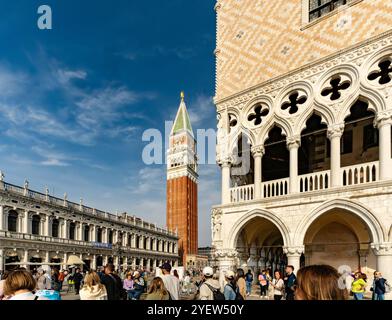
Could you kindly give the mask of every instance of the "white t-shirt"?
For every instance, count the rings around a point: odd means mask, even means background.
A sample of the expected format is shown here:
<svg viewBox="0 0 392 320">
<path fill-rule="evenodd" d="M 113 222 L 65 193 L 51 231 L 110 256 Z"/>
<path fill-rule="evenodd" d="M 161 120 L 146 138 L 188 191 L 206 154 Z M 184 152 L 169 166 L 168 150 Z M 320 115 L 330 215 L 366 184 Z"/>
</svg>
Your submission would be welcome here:
<svg viewBox="0 0 392 320">
<path fill-rule="evenodd" d="M 180 283 L 179 279 L 172 275 L 162 275 L 160 276 L 164 283 L 165 287 L 169 292 L 171 296 L 172 300 L 179 300 Z"/>
</svg>

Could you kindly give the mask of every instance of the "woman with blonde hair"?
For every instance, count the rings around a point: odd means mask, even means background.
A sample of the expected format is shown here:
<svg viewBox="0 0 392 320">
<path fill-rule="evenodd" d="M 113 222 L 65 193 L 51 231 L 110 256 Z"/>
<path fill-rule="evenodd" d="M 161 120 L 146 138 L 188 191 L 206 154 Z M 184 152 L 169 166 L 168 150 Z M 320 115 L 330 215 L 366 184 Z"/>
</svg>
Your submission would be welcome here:
<svg viewBox="0 0 392 320">
<path fill-rule="evenodd" d="M 99 275 L 94 271 L 90 271 L 86 276 L 84 280 L 84 284 L 82 288 L 79 293 L 80 295 L 80 299 L 83 300 L 108 300 L 107 292 L 105 286 L 101 283 Z"/>
<path fill-rule="evenodd" d="M 297 274 L 297 282 L 295 290 L 295 300 L 347 300 L 348 295 L 347 288 L 339 288 L 339 280 L 340 276 L 336 269 L 327 265 L 314 265 L 312 266 L 308 266 L 300 269 Z"/>
<path fill-rule="evenodd" d="M 151 285 L 150 286 L 146 300 L 170 300 L 170 295 L 166 288 L 165 287 L 163 280 L 159 277 L 155 277 L 152 281 Z"/>
</svg>

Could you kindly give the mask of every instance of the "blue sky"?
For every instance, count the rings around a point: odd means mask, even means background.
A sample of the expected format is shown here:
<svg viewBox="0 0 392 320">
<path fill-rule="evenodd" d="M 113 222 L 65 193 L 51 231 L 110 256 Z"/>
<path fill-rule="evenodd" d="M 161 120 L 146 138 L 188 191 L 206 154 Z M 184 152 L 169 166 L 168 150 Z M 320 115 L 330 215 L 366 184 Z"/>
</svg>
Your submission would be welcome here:
<svg viewBox="0 0 392 320">
<path fill-rule="evenodd" d="M 31 189 L 42 191 L 48 186 L 52 195 L 62 197 L 66 191 L 69 199 L 78 202 L 81 196 L 86 205 L 113 212 L 125 211 L 164 226 L 166 214 L 166 165 L 145 166 L 141 157 L 145 144 L 141 138 L 145 129 L 154 128 L 164 131 L 164 122 L 173 120 L 179 104 L 179 91 L 184 90 L 194 129 L 216 128 L 216 118 L 212 98 L 214 94 L 214 79 L 215 17 L 213 0 L 192 1 L 188 0 L 147 1 L 125 0 L 101 1 L 81 0 L 20 0 L 8 1 L 2 0 L 0 18 L 0 157 L 0 169 L 4 171 L 8 182 L 21 185 L 26 177 L 29 181 Z M 219 168 L 215 165 L 201 165 L 199 192 L 199 245 L 210 245 L 210 207 L 220 202 Z M 37 25 L 37 8 L 43 4 L 50 5 L 53 11 L 53 30 L 38 30 Z"/>
</svg>

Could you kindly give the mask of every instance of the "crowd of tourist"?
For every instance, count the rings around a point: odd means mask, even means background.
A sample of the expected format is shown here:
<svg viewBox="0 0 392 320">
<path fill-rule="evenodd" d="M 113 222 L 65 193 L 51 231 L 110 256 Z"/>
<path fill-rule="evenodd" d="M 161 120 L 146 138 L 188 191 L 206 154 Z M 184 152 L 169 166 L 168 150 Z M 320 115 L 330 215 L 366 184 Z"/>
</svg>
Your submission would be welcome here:
<svg viewBox="0 0 392 320">
<path fill-rule="evenodd" d="M 85 273 L 79 268 L 59 271 L 54 268 L 49 271 L 39 269 L 32 272 L 22 268 L 1 274 L 0 287 L 0 300 L 60 300 L 64 283 L 68 286 L 66 292 L 72 291 L 83 300 L 138 300 L 142 298 L 146 300 L 181 300 L 181 294 L 193 294 L 194 299 L 203 300 L 221 300 L 242 301 L 248 299 L 255 287 L 255 281 L 259 288 L 253 295 L 258 293 L 261 299 L 288 300 L 343 300 L 348 299 L 350 294 L 354 300 L 363 300 L 366 290 L 370 290 L 373 300 L 385 300 L 385 294 L 391 289 L 388 283 L 378 271 L 374 272 L 374 281 L 369 285 L 365 274 L 358 271 L 343 278 L 334 267 L 323 265 L 318 265 L 303 267 L 296 274 L 293 266 L 286 266 L 284 274 L 279 270 L 275 270 L 272 277 L 269 269 L 261 270 L 257 276 L 250 270 L 237 269 L 236 272 L 229 270 L 223 274 L 211 267 L 205 267 L 202 272 L 201 281 L 193 281 L 191 273 L 187 271 L 181 282 L 177 270 L 172 270 L 170 263 L 165 263 L 160 267 L 161 275 L 152 278 L 145 270 L 127 270 L 120 272 L 116 272 L 113 264 L 108 264 L 95 271 L 91 270 Z"/>
</svg>

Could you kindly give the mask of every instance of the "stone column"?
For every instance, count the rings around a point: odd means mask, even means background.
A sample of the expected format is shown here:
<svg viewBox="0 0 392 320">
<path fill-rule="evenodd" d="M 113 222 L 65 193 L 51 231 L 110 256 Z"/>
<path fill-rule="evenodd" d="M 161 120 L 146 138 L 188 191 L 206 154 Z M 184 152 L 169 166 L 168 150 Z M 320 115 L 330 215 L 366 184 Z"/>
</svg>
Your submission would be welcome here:
<svg viewBox="0 0 392 320">
<path fill-rule="evenodd" d="M 301 137 L 298 135 L 296 135 L 291 137 L 287 138 L 287 146 L 290 153 L 290 175 L 289 192 L 292 193 L 298 193 L 299 191 L 298 174 L 298 150 L 300 146 L 301 141 Z"/>
<path fill-rule="evenodd" d="M 106 266 L 108 262 L 108 257 L 106 254 L 103 258 L 103 265 Z"/>
<path fill-rule="evenodd" d="M 226 159 L 220 163 L 222 172 L 222 204 L 227 204 L 231 202 L 230 189 L 231 185 L 230 180 L 231 167 L 231 163 L 230 159 Z"/>
<path fill-rule="evenodd" d="M 288 261 L 288 265 L 292 265 L 294 268 L 294 273 L 296 274 L 300 267 L 300 259 L 303 252 L 304 254 L 304 246 L 297 246 L 293 247 L 284 247 L 283 249 L 285 254 L 286 254 Z"/>
<path fill-rule="evenodd" d="M 0 249 L 0 271 L 4 271 L 5 269 L 5 250 L 1 248 Z"/>
<path fill-rule="evenodd" d="M 92 242 L 96 242 L 97 234 L 97 230 L 95 225 L 90 225 L 91 235 L 90 241 Z"/>
<path fill-rule="evenodd" d="M 136 257 L 134 257 L 132 261 L 132 265 L 133 269 L 136 269 Z"/>
<path fill-rule="evenodd" d="M 22 232 L 26 234 L 32 233 L 30 231 L 31 222 L 31 218 L 30 215 L 28 211 L 25 211 L 23 219 L 23 227 Z"/>
<path fill-rule="evenodd" d="M 97 269 L 96 260 L 97 258 L 95 254 L 92 256 L 92 260 L 91 267 L 94 271 L 95 270 Z"/>
<path fill-rule="evenodd" d="M 0 230 L 6 230 L 5 227 L 5 221 L 4 206 L 0 205 Z M 4 270 L 2 268 L 2 265 L 0 265 L 0 270 Z"/>
<path fill-rule="evenodd" d="M 40 216 L 39 231 L 39 235 L 43 236 L 41 235 L 44 235 L 45 236 L 46 234 L 45 229 L 46 231 L 45 226 L 45 220 L 47 220 L 45 216 L 44 219 L 41 214 Z"/>
<path fill-rule="evenodd" d="M 84 241 L 84 224 L 81 222 L 79 222 L 77 226 L 77 235 L 76 239 L 80 241 Z"/>
<path fill-rule="evenodd" d="M 330 140 L 331 144 L 330 158 L 331 164 L 331 187 L 338 187 L 342 186 L 341 162 L 341 138 L 344 132 L 345 125 L 343 123 L 339 124 L 336 124 L 328 127 L 328 133 L 327 135 Z"/>
<path fill-rule="evenodd" d="M 262 181 L 262 158 L 265 153 L 265 150 L 263 146 L 256 146 L 252 148 L 252 152 L 254 160 L 254 185 L 255 183 L 254 191 L 254 195 L 255 199 L 259 199 L 263 198 L 261 185 Z"/>
<path fill-rule="evenodd" d="M 29 262 L 29 259 L 28 250 L 24 250 L 24 253 L 23 262 Z M 28 265 L 23 265 L 23 267 L 28 268 Z"/>
<path fill-rule="evenodd" d="M 379 173 L 379 180 L 388 180 L 392 179 L 392 175 L 391 140 L 391 130 L 392 118 L 389 114 L 379 113 L 375 122 L 379 130 L 379 166 L 380 164 Z"/>
<path fill-rule="evenodd" d="M 68 258 L 68 254 L 66 253 L 64 253 L 63 262 L 63 266 L 62 267 L 63 269 L 67 269 L 68 266 L 66 265 Z"/>
<path fill-rule="evenodd" d="M 65 218 L 62 226 L 63 228 L 62 235 L 64 239 L 69 239 L 69 221 L 66 219 Z"/>
<path fill-rule="evenodd" d="M 44 235 L 50 237 L 52 236 L 50 226 L 51 228 L 51 217 L 49 215 L 45 215 L 44 222 L 45 222 L 44 231 Z"/>
<path fill-rule="evenodd" d="M 46 251 L 45 256 L 45 261 L 46 263 L 50 263 L 50 258 L 49 251 Z"/>
<path fill-rule="evenodd" d="M 146 268 L 149 272 L 151 268 L 151 259 L 147 259 L 147 260 Z"/>
<path fill-rule="evenodd" d="M 131 236 L 131 246 L 132 248 L 136 248 L 136 236 L 137 235 L 133 234 Z"/>
<path fill-rule="evenodd" d="M 382 243 L 378 244 L 371 244 L 371 246 L 376 256 L 377 270 L 381 272 L 383 277 L 388 280 L 392 279 L 392 243 Z M 388 300 L 392 300 L 392 292 L 385 294 L 385 299 Z"/>
</svg>

